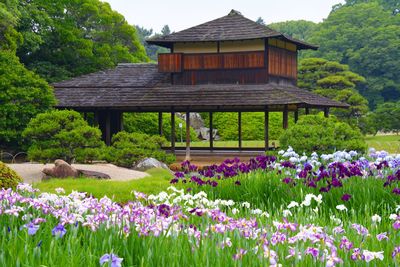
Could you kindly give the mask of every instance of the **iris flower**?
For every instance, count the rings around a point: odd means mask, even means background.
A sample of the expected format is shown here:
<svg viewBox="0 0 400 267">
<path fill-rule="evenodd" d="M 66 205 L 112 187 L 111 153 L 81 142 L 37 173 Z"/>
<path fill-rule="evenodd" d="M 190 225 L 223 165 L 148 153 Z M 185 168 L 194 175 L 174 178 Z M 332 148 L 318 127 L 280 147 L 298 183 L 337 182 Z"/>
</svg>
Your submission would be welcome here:
<svg viewBox="0 0 400 267">
<path fill-rule="evenodd" d="M 123 260 L 123 258 L 119 258 L 116 254 L 111 253 L 109 254 L 104 254 L 100 259 L 100 265 L 102 266 L 106 263 L 110 263 L 111 265 L 111 267 L 121 267 L 121 264 Z"/>
<path fill-rule="evenodd" d="M 52 229 L 52 235 L 55 236 L 62 238 L 66 233 L 67 231 L 63 225 L 61 224 L 58 225 Z"/>
</svg>

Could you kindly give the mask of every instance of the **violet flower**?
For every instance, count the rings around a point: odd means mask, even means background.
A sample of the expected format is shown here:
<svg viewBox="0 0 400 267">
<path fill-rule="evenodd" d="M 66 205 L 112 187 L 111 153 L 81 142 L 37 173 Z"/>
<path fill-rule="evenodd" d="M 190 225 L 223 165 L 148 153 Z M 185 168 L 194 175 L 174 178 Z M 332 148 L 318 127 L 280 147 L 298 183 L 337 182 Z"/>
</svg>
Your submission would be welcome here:
<svg viewBox="0 0 400 267">
<path fill-rule="evenodd" d="M 57 226 L 52 229 L 52 235 L 57 237 L 61 238 L 65 235 L 67 231 L 63 225 L 62 224 L 58 224 Z"/>
<path fill-rule="evenodd" d="M 99 261 L 101 266 L 102 266 L 106 263 L 110 263 L 111 265 L 111 267 L 121 267 L 121 264 L 123 260 L 123 258 L 119 258 L 116 254 L 111 253 L 109 254 L 105 254 L 101 257 Z"/>
</svg>

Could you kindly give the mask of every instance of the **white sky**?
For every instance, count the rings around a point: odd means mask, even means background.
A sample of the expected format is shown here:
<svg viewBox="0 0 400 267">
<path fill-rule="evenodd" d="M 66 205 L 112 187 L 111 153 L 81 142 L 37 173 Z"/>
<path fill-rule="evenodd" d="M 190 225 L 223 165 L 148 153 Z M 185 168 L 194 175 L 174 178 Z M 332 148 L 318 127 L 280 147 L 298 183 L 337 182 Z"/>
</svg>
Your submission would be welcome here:
<svg viewBox="0 0 400 267">
<path fill-rule="evenodd" d="M 344 0 L 195 0 L 127 0 L 102 0 L 109 3 L 113 9 L 124 15 L 128 22 L 133 25 L 139 25 L 149 29 L 151 28 L 156 32 L 160 32 L 161 28 L 167 23 L 170 27 L 171 31 L 179 31 L 228 14 L 231 9 L 239 10 L 245 16 L 253 20 L 262 17 L 266 23 L 277 22 L 302 19 L 316 22 L 320 22 L 327 17 L 330 12 L 333 5 L 344 2 Z"/>
</svg>

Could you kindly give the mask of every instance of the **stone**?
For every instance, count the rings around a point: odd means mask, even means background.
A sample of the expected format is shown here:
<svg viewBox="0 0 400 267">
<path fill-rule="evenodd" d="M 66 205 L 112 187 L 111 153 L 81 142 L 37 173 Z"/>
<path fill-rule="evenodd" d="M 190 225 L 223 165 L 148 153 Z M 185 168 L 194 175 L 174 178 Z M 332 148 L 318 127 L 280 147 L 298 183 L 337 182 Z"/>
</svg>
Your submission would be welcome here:
<svg viewBox="0 0 400 267">
<path fill-rule="evenodd" d="M 146 158 L 142 160 L 141 160 L 132 166 L 132 169 L 139 171 L 146 171 L 153 168 L 161 168 L 169 170 L 168 166 L 165 163 L 161 162 L 154 158 Z"/>
<path fill-rule="evenodd" d="M 45 168 L 41 171 L 48 177 L 62 178 L 71 177 L 78 177 L 79 175 L 79 171 L 63 160 L 59 159 L 54 162 L 55 166 L 52 168 Z"/>
<path fill-rule="evenodd" d="M 199 133 L 198 138 L 204 140 L 209 140 L 210 134 L 210 129 L 206 127 L 201 127 Z M 217 129 L 213 129 L 213 140 L 219 140 L 218 131 Z"/>
<path fill-rule="evenodd" d="M 105 179 L 111 179 L 111 177 L 107 174 L 101 172 L 78 169 L 80 175 L 88 178 Z"/>
</svg>

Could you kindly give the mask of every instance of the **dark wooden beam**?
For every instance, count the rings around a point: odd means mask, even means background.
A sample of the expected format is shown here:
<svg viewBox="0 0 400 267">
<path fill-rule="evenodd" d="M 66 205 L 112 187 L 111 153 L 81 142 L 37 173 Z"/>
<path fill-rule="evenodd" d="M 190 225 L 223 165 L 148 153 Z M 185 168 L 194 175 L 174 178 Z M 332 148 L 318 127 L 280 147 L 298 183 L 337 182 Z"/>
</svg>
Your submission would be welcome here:
<svg viewBox="0 0 400 267">
<path fill-rule="evenodd" d="M 111 144 L 111 112 L 109 111 L 107 111 L 105 115 L 105 141 L 107 146 L 110 146 Z"/>
<path fill-rule="evenodd" d="M 191 161 L 190 154 L 190 112 L 186 112 L 186 153 L 185 160 Z"/>
<path fill-rule="evenodd" d="M 210 131 L 209 135 L 210 147 L 211 152 L 214 148 L 213 135 L 213 113 L 211 112 L 209 112 L 209 127 Z"/>
<path fill-rule="evenodd" d="M 329 108 L 324 108 L 324 116 L 325 118 L 329 118 Z"/>
<path fill-rule="evenodd" d="M 269 110 L 268 105 L 265 109 L 264 116 L 264 137 L 265 147 L 265 151 L 268 151 L 269 149 Z"/>
<path fill-rule="evenodd" d="M 308 115 L 310 114 L 310 110 L 307 106 L 305 109 L 305 114 Z"/>
<path fill-rule="evenodd" d="M 158 115 L 158 131 L 160 136 L 163 136 L 163 121 L 162 112 L 159 112 Z"/>
<path fill-rule="evenodd" d="M 99 126 L 99 112 L 98 111 L 94 111 L 94 126 L 97 127 Z"/>
<path fill-rule="evenodd" d="M 283 129 L 287 129 L 288 127 L 288 105 L 286 105 L 284 106 L 283 115 Z"/>
<path fill-rule="evenodd" d="M 297 123 L 299 116 L 298 110 L 294 111 L 294 122 Z"/>
<path fill-rule="evenodd" d="M 124 118 L 123 113 L 125 112 L 121 112 L 120 119 L 120 131 L 124 131 Z"/>
<path fill-rule="evenodd" d="M 242 113 L 240 112 L 238 112 L 238 140 L 239 152 L 242 148 Z"/>
<path fill-rule="evenodd" d="M 173 110 L 171 113 L 171 152 L 174 153 L 175 153 L 175 135 L 176 137 L 175 130 L 175 113 Z"/>
</svg>

